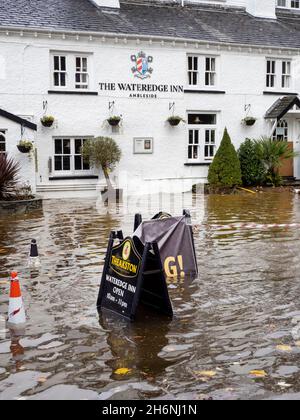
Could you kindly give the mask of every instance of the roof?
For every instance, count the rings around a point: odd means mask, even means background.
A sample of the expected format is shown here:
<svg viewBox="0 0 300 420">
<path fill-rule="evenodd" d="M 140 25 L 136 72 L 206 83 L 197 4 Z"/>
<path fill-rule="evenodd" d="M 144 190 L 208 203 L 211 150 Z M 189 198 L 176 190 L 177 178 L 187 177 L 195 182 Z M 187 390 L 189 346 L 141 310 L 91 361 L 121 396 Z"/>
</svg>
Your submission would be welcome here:
<svg viewBox="0 0 300 420">
<path fill-rule="evenodd" d="M 26 127 L 32 130 L 37 131 L 37 125 L 29 121 L 14 114 L 8 112 L 2 109 L 0 109 L 0 116 L 1 116 L 15 122 L 16 123 L 24 127 Z"/>
<path fill-rule="evenodd" d="M 300 14 L 283 13 L 278 10 L 278 20 L 266 19 L 253 17 L 242 8 L 200 4 L 190 4 L 182 7 L 177 3 L 171 3 L 140 0 L 122 0 L 120 9 L 99 8 L 89 0 L 0 0 L 0 27 L 19 27 L 38 29 L 67 31 L 109 33 L 129 35 L 171 37 L 182 39 L 192 39 L 207 42 L 241 44 L 285 48 L 300 48 Z"/>
<path fill-rule="evenodd" d="M 267 112 L 265 116 L 266 119 L 275 119 L 279 120 L 295 105 L 297 105 L 300 109 L 300 99 L 295 95 L 291 95 L 289 96 L 285 96 L 281 98 L 278 99 Z"/>
</svg>

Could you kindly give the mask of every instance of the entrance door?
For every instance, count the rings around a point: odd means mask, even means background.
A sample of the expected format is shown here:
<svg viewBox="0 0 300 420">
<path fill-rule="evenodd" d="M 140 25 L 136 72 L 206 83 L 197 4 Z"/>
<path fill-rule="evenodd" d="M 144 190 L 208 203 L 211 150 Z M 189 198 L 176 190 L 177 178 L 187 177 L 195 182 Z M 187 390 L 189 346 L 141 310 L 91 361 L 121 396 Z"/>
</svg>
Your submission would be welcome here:
<svg viewBox="0 0 300 420">
<path fill-rule="evenodd" d="M 292 157 L 291 159 L 287 159 L 283 160 L 282 165 L 279 172 L 282 177 L 294 177 L 294 160 Z M 293 144 L 294 143 L 289 141 L 288 143 L 289 149 L 293 151 L 294 147 Z"/>
<path fill-rule="evenodd" d="M 291 125 L 291 121 L 287 119 L 281 119 L 278 123 L 272 139 L 275 141 L 284 141 L 288 143 L 289 149 L 293 151 L 294 147 L 293 141 L 291 141 L 291 137 L 293 134 Z M 294 177 L 294 159 L 292 158 L 290 159 L 286 159 L 282 160 L 282 164 L 280 168 L 279 173 L 282 177 Z"/>
</svg>

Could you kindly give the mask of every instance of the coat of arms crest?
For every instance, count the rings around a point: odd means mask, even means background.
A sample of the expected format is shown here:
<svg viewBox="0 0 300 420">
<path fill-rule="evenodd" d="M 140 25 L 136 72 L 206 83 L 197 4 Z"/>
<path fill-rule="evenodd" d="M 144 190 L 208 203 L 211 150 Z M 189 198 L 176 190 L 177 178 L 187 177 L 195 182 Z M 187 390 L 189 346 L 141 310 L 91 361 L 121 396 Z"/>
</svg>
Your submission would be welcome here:
<svg viewBox="0 0 300 420">
<path fill-rule="evenodd" d="M 143 79 L 149 78 L 153 71 L 153 69 L 148 65 L 153 62 L 153 58 L 152 56 L 148 56 L 142 51 L 136 55 L 132 55 L 131 57 L 131 61 L 135 63 L 135 67 L 132 67 L 132 72 L 136 78 L 137 77 Z"/>
</svg>

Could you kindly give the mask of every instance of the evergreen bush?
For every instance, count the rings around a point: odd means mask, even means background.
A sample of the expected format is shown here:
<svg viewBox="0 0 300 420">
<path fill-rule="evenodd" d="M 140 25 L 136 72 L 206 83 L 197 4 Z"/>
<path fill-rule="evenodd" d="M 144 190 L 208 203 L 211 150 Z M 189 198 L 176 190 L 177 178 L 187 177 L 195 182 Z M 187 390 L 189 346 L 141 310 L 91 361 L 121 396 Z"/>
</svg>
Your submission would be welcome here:
<svg viewBox="0 0 300 420">
<path fill-rule="evenodd" d="M 231 141 L 230 137 L 226 128 L 219 148 L 209 169 L 208 177 L 208 181 L 211 187 L 226 188 L 232 188 L 238 186 L 242 184 L 241 175 L 241 171 L 240 162 L 236 151 Z"/>
<path fill-rule="evenodd" d="M 262 185 L 264 181 L 266 173 L 265 167 L 261 159 L 259 158 L 257 148 L 256 142 L 250 139 L 246 139 L 241 145 L 238 151 L 238 154 L 241 168 L 242 180 L 244 186 L 253 186 Z"/>
</svg>

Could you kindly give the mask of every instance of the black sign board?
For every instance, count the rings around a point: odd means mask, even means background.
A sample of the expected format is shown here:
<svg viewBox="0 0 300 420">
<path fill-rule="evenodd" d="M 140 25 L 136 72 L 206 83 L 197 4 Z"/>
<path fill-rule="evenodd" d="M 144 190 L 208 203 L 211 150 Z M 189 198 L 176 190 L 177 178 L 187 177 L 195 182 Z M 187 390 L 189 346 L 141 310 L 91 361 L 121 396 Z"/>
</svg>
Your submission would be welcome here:
<svg viewBox="0 0 300 420">
<path fill-rule="evenodd" d="M 138 306 L 141 303 L 169 316 L 173 315 L 172 305 L 170 301 L 165 277 L 159 254 L 157 243 L 146 243 L 145 246 L 136 238 L 127 237 L 124 240 L 122 232 L 112 232 L 110 237 L 100 288 L 97 304 L 98 310 L 105 308 L 122 315 L 127 318 L 133 320 L 136 314 Z"/>
</svg>

